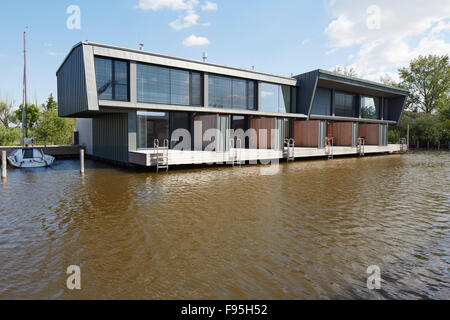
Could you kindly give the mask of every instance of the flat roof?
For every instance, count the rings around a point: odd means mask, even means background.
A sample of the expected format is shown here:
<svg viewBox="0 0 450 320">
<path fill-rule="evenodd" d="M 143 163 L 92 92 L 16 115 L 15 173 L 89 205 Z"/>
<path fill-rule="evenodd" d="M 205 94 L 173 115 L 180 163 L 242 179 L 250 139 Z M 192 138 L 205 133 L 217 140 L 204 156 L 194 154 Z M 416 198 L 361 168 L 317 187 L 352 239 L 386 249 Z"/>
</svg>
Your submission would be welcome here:
<svg viewBox="0 0 450 320">
<path fill-rule="evenodd" d="M 94 47 L 124 51 L 127 52 L 141 55 L 155 57 L 168 59 L 176 61 L 191 63 L 196 64 L 202 66 L 225 69 L 234 71 L 243 72 L 256 75 L 268 77 L 272 77 L 285 80 L 292 81 L 296 81 L 295 77 L 289 77 L 273 74 L 256 71 L 243 68 L 233 67 L 208 62 L 204 62 L 200 60 L 196 60 L 183 58 L 167 55 L 127 48 L 109 45 L 86 41 L 82 41 L 73 46 L 69 53 L 67 55 L 58 69 L 56 73 L 58 73 L 69 57 L 74 49 L 82 45 L 88 45 Z"/>
</svg>

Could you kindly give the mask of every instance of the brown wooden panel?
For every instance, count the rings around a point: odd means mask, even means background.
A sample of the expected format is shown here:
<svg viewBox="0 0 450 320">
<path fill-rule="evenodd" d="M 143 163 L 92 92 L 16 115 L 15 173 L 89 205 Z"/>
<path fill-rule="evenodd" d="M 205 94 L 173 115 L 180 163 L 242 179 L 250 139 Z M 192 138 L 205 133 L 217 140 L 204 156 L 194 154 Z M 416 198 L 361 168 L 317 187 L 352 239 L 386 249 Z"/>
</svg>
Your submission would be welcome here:
<svg viewBox="0 0 450 320">
<path fill-rule="evenodd" d="M 319 120 L 309 120 L 307 121 L 295 121 L 294 126 L 294 138 L 296 147 L 318 147 L 318 138 Z"/>
<path fill-rule="evenodd" d="M 358 132 L 359 137 L 364 138 L 365 138 L 366 142 L 365 141 L 366 145 L 379 145 L 379 124 L 359 124 L 359 128 Z"/>
<path fill-rule="evenodd" d="M 255 130 L 256 132 L 256 136 L 257 142 L 253 141 L 255 137 L 251 137 L 250 141 L 250 145 L 253 146 L 257 146 L 260 150 L 263 146 L 266 149 L 271 149 L 271 131 L 275 129 L 276 127 L 276 119 L 274 118 L 252 118 L 254 119 L 250 119 L 250 128 Z M 267 133 L 267 142 L 265 146 L 264 145 L 259 139 L 260 130 L 262 130 L 265 129 Z"/>
<path fill-rule="evenodd" d="M 328 125 L 327 136 L 330 137 L 334 137 L 334 143 L 338 146 L 352 146 L 352 122 L 329 122 Z"/>
</svg>

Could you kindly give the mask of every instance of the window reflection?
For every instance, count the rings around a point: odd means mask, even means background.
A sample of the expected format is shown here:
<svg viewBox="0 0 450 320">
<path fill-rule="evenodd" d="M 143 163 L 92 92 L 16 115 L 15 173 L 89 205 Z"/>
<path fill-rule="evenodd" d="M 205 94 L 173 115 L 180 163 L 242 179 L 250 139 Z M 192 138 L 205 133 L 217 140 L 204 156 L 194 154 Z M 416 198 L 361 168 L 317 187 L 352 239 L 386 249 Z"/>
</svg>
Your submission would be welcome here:
<svg viewBox="0 0 450 320">
<path fill-rule="evenodd" d="M 200 106 L 202 103 L 202 78 L 201 73 L 189 71 L 156 66 L 143 64 L 137 64 L 137 102 L 150 103 L 193 106 Z"/>
<path fill-rule="evenodd" d="M 355 102 L 354 95 L 340 92 L 336 92 L 335 95 L 335 114 L 336 116 L 347 117 L 354 117 L 355 115 Z"/>
<path fill-rule="evenodd" d="M 209 93 L 209 106 L 217 108 L 242 109 L 255 110 L 255 86 L 254 81 L 233 78 L 214 75 L 209 75 L 208 79 Z"/>
<path fill-rule="evenodd" d="M 365 119 L 378 119 L 379 115 L 379 98 L 378 98 L 363 96 L 361 99 L 361 117 Z"/>
<path fill-rule="evenodd" d="M 291 113 L 291 104 L 292 90 L 290 86 L 279 85 L 266 83 L 261 83 L 261 103 L 262 111 L 266 112 L 275 113 Z"/>
<path fill-rule="evenodd" d="M 94 63 L 95 65 L 96 80 L 98 97 L 101 100 L 108 100 L 127 101 L 129 100 L 128 89 L 128 63 L 126 62 L 117 60 L 95 57 Z"/>
</svg>

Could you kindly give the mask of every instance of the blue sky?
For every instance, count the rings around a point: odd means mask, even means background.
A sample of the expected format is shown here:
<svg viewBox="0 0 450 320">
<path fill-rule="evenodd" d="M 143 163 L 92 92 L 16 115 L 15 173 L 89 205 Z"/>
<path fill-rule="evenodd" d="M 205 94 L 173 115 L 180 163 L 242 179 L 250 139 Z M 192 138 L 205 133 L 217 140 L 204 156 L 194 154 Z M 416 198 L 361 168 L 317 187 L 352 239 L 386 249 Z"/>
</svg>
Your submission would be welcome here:
<svg viewBox="0 0 450 320">
<path fill-rule="evenodd" d="M 397 68 L 406 65 L 409 60 L 421 54 L 450 54 L 450 0 L 395 0 L 362 0 L 358 1 L 344 0 L 174 0 L 69 0 L 42 0 L 38 1 L 3 1 L 1 5 L 3 14 L 0 24 L 0 36 L 2 43 L 0 50 L 0 99 L 14 100 L 18 105 L 21 101 L 23 57 L 22 33 L 28 25 L 29 101 L 43 103 L 50 92 L 56 95 L 56 71 L 71 47 L 80 41 L 86 40 L 137 49 L 139 42 L 144 43 L 147 51 L 200 60 L 203 52 L 208 51 L 209 62 L 251 69 L 253 65 L 257 71 L 286 75 L 296 74 L 319 68 L 331 69 L 337 65 L 354 67 L 361 77 L 377 81 L 381 75 L 388 74 L 395 78 Z M 81 11 L 81 29 L 67 29 L 67 8 L 71 5 L 77 5 Z"/>
</svg>

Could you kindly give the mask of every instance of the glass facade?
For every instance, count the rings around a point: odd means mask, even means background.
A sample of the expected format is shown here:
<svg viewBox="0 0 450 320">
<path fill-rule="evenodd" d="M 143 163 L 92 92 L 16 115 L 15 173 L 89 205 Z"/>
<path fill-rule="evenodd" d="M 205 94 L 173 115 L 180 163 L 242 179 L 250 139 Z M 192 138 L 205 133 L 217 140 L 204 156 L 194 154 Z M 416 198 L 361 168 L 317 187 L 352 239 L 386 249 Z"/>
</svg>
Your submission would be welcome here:
<svg viewBox="0 0 450 320">
<path fill-rule="evenodd" d="M 214 75 L 208 75 L 208 82 L 209 106 L 212 107 L 218 108 L 255 110 L 255 86 L 254 81 L 249 80 L 245 80 Z"/>
<path fill-rule="evenodd" d="M 152 112 L 141 111 L 137 112 L 138 130 L 138 147 L 141 149 L 149 149 L 154 147 L 154 140 L 158 139 L 161 146 L 162 146 L 165 139 L 169 139 L 169 128 L 168 113 L 162 112 Z"/>
<path fill-rule="evenodd" d="M 355 117 L 355 102 L 356 100 L 353 94 L 349 94 L 340 92 L 336 92 L 335 95 L 335 114 L 336 116 L 345 117 Z"/>
<path fill-rule="evenodd" d="M 128 63 L 126 62 L 117 60 L 95 57 L 94 63 L 95 65 L 96 80 L 98 97 L 101 100 L 106 100 L 129 101 L 128 78 L 129 80 Z"/>
<path fill-rule="evenodd" d="M 263 112 L 278 113 L 291 113 L 291 103 L 293 92 L 294 92 L 296 97 L 296 90 L 292 90 L 290 86 L 279 85 L 266 83 L 261 83 L 261 107 Z"/>
<path fill-rule="evenodd" d="M 361 118 L 366 119 L 379 119 L 380 113 L 380 100 L 379 98 L 363 96 L 362 98 L 361 96 Z"/>
<path fill-rule="evenodd" d="M 202 103 L 202 78 L 200 73 L 182 70 L 143 64 L 137 64 L 137 101 L 143 103 L 169 104 L 172 105 L 200 106 Z"/>
</svg>

